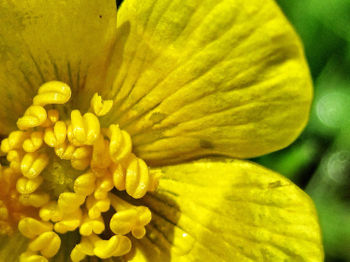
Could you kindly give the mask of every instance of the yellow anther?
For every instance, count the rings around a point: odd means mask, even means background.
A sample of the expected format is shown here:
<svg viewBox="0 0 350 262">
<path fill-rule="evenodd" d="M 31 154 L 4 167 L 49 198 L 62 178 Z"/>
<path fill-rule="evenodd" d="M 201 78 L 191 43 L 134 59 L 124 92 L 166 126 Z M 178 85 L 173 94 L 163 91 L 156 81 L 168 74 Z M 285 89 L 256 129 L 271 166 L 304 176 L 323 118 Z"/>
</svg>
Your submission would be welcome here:
<svg viewBox="0 0 350 262">
<path fill-rule="evenodd" d="M 93 98 L 91 100 L 90 105 L 94 113 L 98 116 L 102 116 L 107 114 L 111 109 L 113 105 L 113 101 L 111 100 L 102 100 L 102 97 L 97 94 L 99 93 L 95 93 L 93 96 Z"/>
<path fill-rule="evenodd" d="M 125 186 L 125 181 L 126 173 L 124 169 L 121 164 L 119 164 L 113 163 L 110 167 L 110 169 L 111 173 L 112 173 L 114 186 L 120 191 L 122 191 L 126 189 Z"/>
<path fill-rule="evenodd" d="M 117 163 L 128 157 L 130 155 L 132 148 L 132 143 L 130 135 L 125 131 L 120 129 L 118 125 L 111 125 L 109 128 L 110 140 L 109 149 L 112 160 Z"/>
<path fill-rule="evenodd" d="M 26 251 L 20 255 L 19 261 L 22 262 L 48 262 L 47 258 L 44 257 L 39 255 L 35 252 L 31 251 Z"/>
<path fill-rule="evenodd" d="M 73 262 L 79 262 L 85 258 L 87 254 L 89 256 L 94 256 L 94 245 L 92 241 L 87 237 L 82 237 L 81 242 L 74 247 L 72 251 L 70 256 Z"/>
<path fill-rule="evenodd" d="M 148 189 L 149 192 L 153 192 L 156 191 L 159 185 L 159 179 L 161 178 L 162 174 L 161 170 L 155 169 L 149 171 L 149 180 L 150 178 Z"/>
<path fill-rule="evenodd" d="M 83 221 L 81 225 L 80 224 L 80 229 L 79 231 L 82 236 L 88 236 L 92 234 L 93 233 L 97 234 L 101 234 L 105 229 L 105 225 L 102 217 L 99 217 L 95 219 L 91 219 L 88 215 L 84 215 Z"/>
<path fill-rule="evenodd" d="M 97 139 L 100 134 L 100 126 L 98 118 L 93 114 L 91 113 L 87 113 L 82 116 L 79 110 L 73 110 L 71 113 L 71 118 L 72 132 L 75 139 L 80 143 L 87 145 L 92 145 L 96 139 Z"/>
<path fill-rule="evenodd" d="M 72 167 L 78 170 L 84 170 L 90 165 L 92 150 L 92 148 L 88 146 L 77 147 L 73 154 L 71 159 L 71 163 Z"/>
<path fill-rule="evenodd" d="M 24 194 L 20 195 L 19 200 L 23 205 L 28 206 L 32 206 L 38 208 L 43 206 L 49 202 L 50 201 L 50 197 L 49 194 L 41 192 L 36 192 L 34 193 L 28 194 Z"/>
<path fill-rule="evenodd" d="M 13 133 L 12 131 L 8 137 L 8 138 L 2 140 L 1 143 L 1 151 L 7 153 L 11 150 L 16 149 L 20 149 L 22 146 L 23 141 L 28 137 L 28 133 L 21 131 L 14 131 Z"/>
<path fill-rule="evenodd" d="M 44 169 L 48 164 L 49 162 L 49 158 L 47 154 L 43 153 L 40 154 L 36 152 L 32 153 L 26 153 L 23 158 L 21 162 L 21 171 L 23 175 L 30 179 L 32 179 L 38 176 Z"/>
<path fill-rule="evenodd" d="M 51 109 L 47 111 L 47 118 L 43 124 L 40 126 L 45 127 L 50 127 L 56 123 L 59 119 L 59 112 L 55 109 Z"/>
<path fill-rule="evenodd" d="M 59 195 L 58 202 L 58 207 L 65 213 L 71 213 L 76 211 L 85 201 L 85 196 L 71 192 L 64 192 Z"/>
<path fill-rule="evenodd" d="M 37 190 L 40 185 L 42 184 L 43 180 L 44 179 L 40 176 L 38 176 L 32 179 L 29 179 L 25 177 L 23 177 L 17 180 L 16 188 L 19 193 L 24 194 L 30 194 Z"/>
<path fill-rule="evenodd" d="M 143 160 L 133 155 L 131 155 L 128 160 L 126 164 L 126 179 L 125 183 L 126 191 L 129 195 L 136 199 L 143 197 L 147 192 L 149 188 L 150 181 L 149 172 L 148 166 L 146 164 Z"/>
<path fill-rule="evenodd" d="M 18 225 L 18 228 L 21 233 L 22 234 L 26 237 L 32 239 L 45 232 L 52 231 L 53 227 L 52 223 L 40 221 L 33 218 L 27 217 L 22 219 L 21 219 Z"/>
<path fill-rule="evenodd" d="M 35 127 L 39 126 L 44 123 L 47 118 L 47 114 L 45 109 L 44 108 L 40 106 L 34 105 L 35 106 L 30 106 L 25 112 L 23 117 L 18 119 L 17 124 L 18 128 L 21 130 L 26 130 Z"/>
<path fill-rule="evenodd" d="M 49 258 L 50 258 L 56 255 L 59 249 L 61 244 L 61 240 L 59 236 L 56 233 L 52 232 L 46 232 L 41 234 L 29 243 L 29 247 L 28 245 L 29 250 L 34 251 L 40 251 L 40 252 L 44 257 Z"/>
<path fill-rule="evenodd" d="M 33 99 L 33 104 L 36 105 L 44 106 L 48 104 L 65 104 L 70 99 L 71 95 L 71 91 L 70 87 L 66 84 L 62 82 L 58 81 L 52 81 L 44 83 L 40 88 L 39 87 L 38 93 Z"/>
<path fill-rule="evenodd" d="M 90 172 L 79 176 L 79 177 L 75 179 L 74 184 L 74 192 L 81 195 L 89 195 L 93 193 L 95 189 L 95 181 L 96 179 L 94 174 Z"/>
<path fill-rule="evenodd" d="M 29 152 L 34 152 L 36 151 L 42 146 L 43 142 L 43 132 L 41 131 L 35 131 L 37 132 L 33 132 L 29 135 L 31 136 L 25 140 L 24 141 L 22 146 L 24 151 Z"/>
<path fill-rule="evenodd" d="M 105 140 L 101 134 L 96 140 L 93 145 L 93 150 L 92 154 L 91 167 L 94 170 L 98 170 L 107 168 L 111 163 L 112 161 L 109 154 L 109 144 L 108 140 Z"/>
<path fill-rule="evenodd" d="M 44 221 L 48 221 L 50 220 L 54 222 L 57 222 L 62 220 L 63 218 L 63 213 L 59 207 L 56 201 L 52 201 L 42 206 L 39 212 L 39 214 L 40 218 Z"/>
<path fill-rule="evenodd" d="M 45 128 L 45 134 L 44 139 L 46 144 L 51 147 L 56 147 L 64 143 L 66 138 L 67 133 L 67 129 L 66 124 L 62 121 L 57 121 L 52 129 L 52 127 Z"/>
<path fill-rule="evenodd" d="M 69 143 L 70 143 L 75 146 L 77 147 L 79 146 L 83 146 L 83 143 L 80 143 L 75 137 L 73 132 L 73 128 L 72 123 L 68 122 L 67 125 L 67 136 Z"/>
<path fill-rule="evenodd" d="M 66 142 L 58 146 L 54 149 L 57 156 L 62 159 L 67 160 L 73 159 L 72 158 L 73 154 L 76 149 L 76 146 L 73 145 Z"/>
<path fill-rule="evenodd" d="M 101 216 L 101 213 L 106 212 L 109 210 L 110 206 L 110 199 L 108 198 L 97 200 L 92 194 L 91 196 L 87 197 L 86 204 L 86 206 L 88 210 L 88 214 L 91 219 L 95 219 Z"/>
<path fill-rule="evenodd" d="M 7 159 L 10 163 L 10 168 L 15 169 L 13 170 L 20 171 L 21 169 L 21 162 L 25 153 L 21 150 L 10 150 L 7 155 Z"/>
<path fill-rule="evenodd" d="M 83 118 L 79 110 L 73 110 L 71 113 L 71 119 L 72 131 L 73 135 L 80 143 L 84 143 L 86 139 L 86 133 Z"/>
<path fill-rule="evenodd" d="M 94 254 L 98 257 L 102 259 L 105 259 L 110 258 L 114 256 L 121 256 L 126 254 L 130 251 L 131 247 L 131 242 L 129 238 L 124 236 L 116 235 L 112 236 L 109 240 L 103 240 L 98 237 L 94 235 L 89 236 L 94 245 Z"/>
<path fill-rule="evenodd" d="M 75 246 L 71 252 L 70 257 L 72 261 L 73 262 L 79 262 L 85 259 L 86 255 L 86 254 L 81 251 L 78 247 L 78 244 L 76 247 Z M 91 257 L 93 255 L 92 253 Z"/>
<path fill-rule="evenodd" d="M 134 237 L 140 240 L 146 234 L 145 226 L 150 223 L 152 216 L 151 212 L 147 207 L 143 206 L 134 206 L 121 199 L 114 195 L 110 194 L 111 204 L 117 212 L 112 217 L 110 221 L 110 227 L 113 233 L 123 235 L 128 234 L 130 231 Z"/>
<path fill-rule="evenodd" d="M 114 186 L 112 174 L 110 172 L 106 172 L 106 174 L 102 177 L 97 180 L 96 188 L 94 193 L 94 197 L 99 200 L 107 198 L 108 192 L 112 190 Z"/>
<path fill-rule="evenodd" d="M 79 227 L 82 221 L 82 212 L 80 208 L 76 209 L 73 212 L 69 211 L 69 213 L 64 214 L 62 220 L 56 223 L 55 222 L 54 229 L 55 231 L 62 234 L 66 233 L 69 231 L 73 231 Z"/>
<path fill-rule="evenodd" d="M 0 220 L 6 220 L 8 217 L 8 210 L 4 203 L 2 203 L 4 202 L 0 200 Z"/>
</svg>

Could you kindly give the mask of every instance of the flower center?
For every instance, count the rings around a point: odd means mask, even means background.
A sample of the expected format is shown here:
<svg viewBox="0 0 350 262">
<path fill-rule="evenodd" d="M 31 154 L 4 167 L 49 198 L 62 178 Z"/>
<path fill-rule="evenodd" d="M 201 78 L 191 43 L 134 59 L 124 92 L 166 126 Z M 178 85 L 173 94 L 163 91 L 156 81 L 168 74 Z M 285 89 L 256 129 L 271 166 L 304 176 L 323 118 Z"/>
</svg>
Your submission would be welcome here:
<svg viewBox="0 0 350 262">
<path fill-rule="evenodd" d="M 113 124 L 106 128 L 101 128 L 99 117 L 105 115 L 111 110 L 113 102 L 109 100 L 103 101 L 97 93 L 92 98 L 89 111 L 83 115 L 79 110 L 72 110 L 69 119 L 60 119 L 60 107 L 69 101 L 71 94 L 70 86 L 58 81 L 50 81 L 41 86 L 31 105 L 17 122 L 18 130 L 13 132 L 1 142 L 1 152 L 6 158 L 1 159 L 2 166 L 0 172 L 0 233 L 11 234 L 17 225 L 20 232 L 30 240 L 27 251 L 21 255 L 21 261 L 46 261 L 57 254 L 61 245 L 60 235 L 72 231 L 78 231 L 81 236 L 80 243 L 77 243 L 71 253 L 71 258 L 74 262 L 83 260 L 86 256 L 96 256 L 102 259 L 125 255 L 131 250 L 131 236 L 140 239 L 146 234 L 145 227 L 151 220 L 151 212 L 147 207 L 133 205 L 119 197 L 115 192 L 124 191 L 133 198 L 138 199 L 143 197 L 147 192 L 156 190 L 160 174 L 154 171 L 150 171 L 145 162 L 132 153 L 132 142 L 129 134 Z"/>
</svg>

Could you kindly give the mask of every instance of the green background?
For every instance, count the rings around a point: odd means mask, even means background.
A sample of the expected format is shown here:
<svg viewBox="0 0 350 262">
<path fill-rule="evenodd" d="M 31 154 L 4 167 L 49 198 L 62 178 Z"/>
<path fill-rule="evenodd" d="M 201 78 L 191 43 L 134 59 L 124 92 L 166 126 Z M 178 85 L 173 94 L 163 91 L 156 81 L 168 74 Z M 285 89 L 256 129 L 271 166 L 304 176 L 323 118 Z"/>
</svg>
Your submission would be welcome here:
<svg viewBox="0 0 350 262">
<path fill-rule="evenodd" d="M 314 99 L 309 123 L 299 139 L 286 149 L 257 159 L 256 161 L 288 177 L 306 191 L 313 199 L 317 208 L 323 233 L 323 237 L 326 254 L 326 262 L 336 262 L 350 261 L 350 123 L 350 0 L 278 0 L 279 4 L 299 34 L 304 44 L 306 54 L 309 64 L 314 83 Z"/>
<path fill-rule="evenodd" d="M 255 159 L 255 161 L 288 177 L 308 193 L 313 199 L 317 208 L 323 233 L 323 238 L 327 262 L 341 262 L 350 261 L 350 123 L 350 0 L 278 0 L 280 6 L 299 34 L 304 44 L 306 53 L 314 83 L 315 93 L 309 124 L 297 141 L 287 148 L 281 151 Z M 123 2 L 118 0 L 118 4 Z"/>
</svg>

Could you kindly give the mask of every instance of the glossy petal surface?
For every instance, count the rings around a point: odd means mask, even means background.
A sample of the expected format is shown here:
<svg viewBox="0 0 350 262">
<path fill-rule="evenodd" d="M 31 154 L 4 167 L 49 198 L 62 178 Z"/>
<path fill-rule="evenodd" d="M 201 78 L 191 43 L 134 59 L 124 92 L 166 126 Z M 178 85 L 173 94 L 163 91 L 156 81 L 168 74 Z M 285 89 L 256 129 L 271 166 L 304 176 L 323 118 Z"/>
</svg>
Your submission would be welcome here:
<svg viewBox="0 0 350 262">
<path fill-rule="evenodd" d="M 113 88 L 105 89 L 105 94 L 114 98 L 116 103 L 113 110 L 114 114 L 108 121 L 118 123 L 132 135 L 136 153 L 151 164 L 163 164 L 215 153 L 244 158 L 256 156 L 280 149 L 293 141 L 306 123 L 312 94 L 311 84 L 300 41 L 274 1 L 195 0 L 191 1 L 175 0 L 153 0 L 147 1 L 129 0 L 124 2 L 118 13 L 118 39 L 113 60 L 114 65 L 109 76 L 114 78 Z"/>
<path fill-rule="evenodd" d="M 312 262 L 323 261 L 323 253 L 317 216 L 312 201 L 307 195 L 291 182 L 282 176 L 255 164 L 246 161 L 234 160 L 211 159 L 161 168 L 165 175 L 161 179 L 158 193 L 145 196 L 144 202 L 152 211 L 152 220 L 148 230 L 147 237 L 136 243 L 142 252 L 138 252 L 136 257 L 132 261 L 268 261 L 307 261 Z"/>
</svg>

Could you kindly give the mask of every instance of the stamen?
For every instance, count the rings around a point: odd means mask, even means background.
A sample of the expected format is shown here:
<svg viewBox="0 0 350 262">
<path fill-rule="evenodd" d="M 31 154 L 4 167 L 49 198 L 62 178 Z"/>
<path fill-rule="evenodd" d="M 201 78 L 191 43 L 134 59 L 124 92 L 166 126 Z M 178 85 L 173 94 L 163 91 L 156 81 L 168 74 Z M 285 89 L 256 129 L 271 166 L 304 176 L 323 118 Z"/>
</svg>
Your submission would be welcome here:
<svg viewBox="0 0 350 262">
<path fill-rule="evenodd" d="M 18 227 L 19 231 L 26 237 L 32 239 L 45 232 L 47 232 L 52 231 L 53 227 L 52 223 L 44 222 L 40 221 L 33 218 L 28 217 L 23 219 L 19 222 Z"/>
<path fill-rule="evenodd" d="M 71 90 L 69 86 L 62 82 L 56 81 L 51 81 L 44 84 L 39 88 L 38 93 L 34 98 L 33 100 L 33 104 L 36 105 L 44 106 L 50 104 L 64 104 L 68 102 L 71 96 Z"/>
<path fill-rule="evenodd" d="M 12 224 L 18 223 L 18 229 L 23 235 L 31 240 L 26 251 L 20 257 L 21 262 L 46 261 L 56 255 L 61 245 L 61 240 L 57 233 L 64 234 L 70 231 L 78 231 L 82 237 L 70 254 L 73 262 L 82 261 L 87 256 L 95 256 L 104 259 L 127 254 L 131 248 L 131 240 L 124 235 L 129 234 L 138 239 L 142 238 L 146 232 L 145 226 L 151 221 L 151 211 L 146 207 L 133 205 L 116 196 L 112 190 L 124 191 L 135 199 L 143 197 L 147 192 L 156 190 L 161 172 L 150 172 L 145 162 L 132 153 L 132 141 L 130 135 L 115 124 L 101 130 L 99 117 L 107 114 L 113 106 L 113 100 L 104 100 L 96 93 L 91 100 L 89 112 L 83 114 L 78 110 L 73 110 L 70 115 L 70 119 L 60 119 L 59 111 L 66 112 L 58 107 L 68 102 L 72 93 L 69 86 L 59 81 L 52 81 L 42 85 L 33 99 L 33 103 L 17 121 L 18 130 L 13 132 L 1 142 L 1 153 L 6 156 L 10 167 L 0 168 L 0 233 L 12 233 Z M 104 233 L 110 234 L 110 239 L 101 239 L 98 235 Z M 55 103 L 57 108 L 46 111 L 44 107 Z M 67 164 L 74 169 L 67 170 Z M 108 215 L 103 214 L 108 211 Z"/>
<path fill-rule="evenodd" d="M 29 135 L 31 136 L 25 140 L 24 141 L 22 146 L 24 151 L 30 153 L 32 153 L 36 151 L 42 146 L 43 142 L 43 132 L 41 131 L 36 131 L 38 132 L 33 132 Z"/>
<path fill-rule="evenodd" d="M 30 179 L 33 179 L 37 177 L 44 169 L 48 164 L 49 163 L 49 159 L 47 155 L 48 154 L 42 153 L 40 154 L 36 152 L 32 153 L 26 153 L 23 158 L 21 162 L 21 171 L 24 176 Z"/>
<path fill-rule="evenodd" d="M 44 257 L 39 255 L 35 252 L 31 251 L 26 251 L 20 255 L 20 262 L 48 262 L 48 260 Z"/>
<path fill-rule="evenodd" d="M 17 124 L 18 128 L 21 130 L 26 130 L 32 128 L 37 127 L 44 123 L 47 118 L 47 113 L 45 109 L 43 107 L 39 106 L 30 106 L 25 112 L 23 117 L 18 119 Z"/>
<path fill-rule="evenodd" d="M 93 97 L 90 104 L 93 111 L 97 116 L 102 116 L 107 114 L 111 109 L 113 105 L 113 101 L 111 100 L 107 100 L 103 101 L 101 96 L 99 96 L 96 92 L 93 96 Z"/>
<path fill-rule="evenodd" d="M 47 127 L 45 130 L 45 134 L 44 139 L 46 144 L 51 147 L 56 147 L 64 143 L 66 138 L 67 133 L 67 129 L 66 124 L 62 121 L 57 121 L 52 129 L 52 127 Z"/>
<path fill-rule="evenodd" d="M 134 206 L 130 204 L 116 196 L 111 194 L 110 196 L 111 204 L 117 212 L 112 216 L 110 223 L 110 227 L 113 233 L 118 234 L 125 235 L 132 231 L 132 235 L 136 238 L 139 239 L 143 238 L 146 232 L 145 227 L 151 220 L 151 212 L 147 207 L 143 206 Z"/>
<path fill-rule="evenodd" d="M 40 252 L 44 257 L 49 258 L 50 258 L 56 255 L 59 249 L 61 244 L 61 240 L 59 236 L 55 233 L 51 231 L 49 231 L 41 234 L 29 243 L 28 248 L 29 250 L 34 251 L 40 251 Z"/>
</svg>

